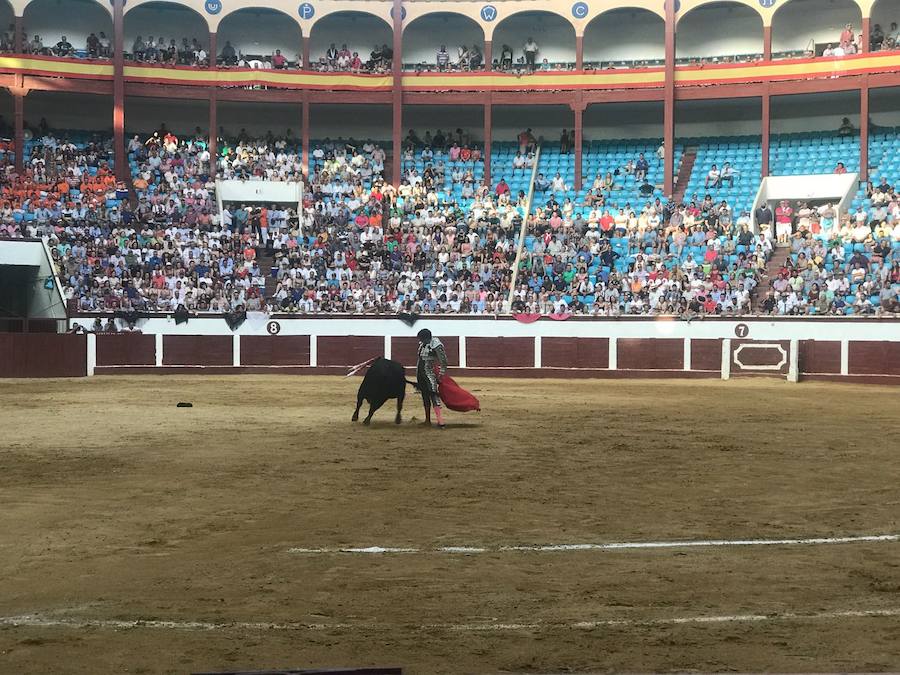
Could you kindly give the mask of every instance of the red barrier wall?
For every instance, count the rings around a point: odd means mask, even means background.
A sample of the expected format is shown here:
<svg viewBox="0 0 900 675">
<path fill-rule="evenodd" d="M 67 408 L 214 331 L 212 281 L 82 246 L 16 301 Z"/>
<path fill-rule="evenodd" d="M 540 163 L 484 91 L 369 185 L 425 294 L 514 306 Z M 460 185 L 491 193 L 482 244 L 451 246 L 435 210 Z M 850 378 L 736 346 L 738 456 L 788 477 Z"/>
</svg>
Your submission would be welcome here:
<svg viewBox="0 0 900 675">
<path fill-rule="evenodd" d="M 308 366 L 310 362 L 310 336 L 267 336 L 245 336 L 241 338 L 241 365 L 256 366 Z"/>
<path fill-rule="evenodd" d="M 790 341 L 770 341 L 732 340 L 731 345 L 731 371 L 732 375 L 786 375 L 789 368 Z"/>
<path fill-rule="evenodd" d="M 0 377 L 8 378 L 29 377 L 74 377 L 87 375 L 86 347 L 87 337 L 83 335 L 65 335 L 45 333 L 0 333 Z"/>
<path fill-rule="evenodd" d="M 151 366 L 155 365 L 155 345 L 156 339 L 154 335 L 127 333 L 119 334 L 97 334 L 96 339 L 97 359 L 95 363 L 99 366 L 115 366 L 136 365 Z"/>
<path fill-rule="evenodd" d="M 605 338 L 560 338 L 544 337 L 541 342 L 542 352 L 542 365 L 546 367 L 565 368 L 581 368 L 606 369 L 609 365 L 609 340 Z"/>
<path fill-rule="evenodd" d="M 617 364 L 619 369 L 650 370 L 683 369 L 684 365 L 684 340 L 679 338 L 623 338 L 618 340 L 618 355 Z"/>
<path fill-rule="evenodd" d="M 384 336 L 329 335 L 314 337 L 306 335 L 173 335 L 127 334 L 76 335 L 0 333 L 0 377 L 85 376 L 95 363 L 95 373 L 189 372 L 200 367 L 215 373 L 250 371 L 304 373 L 314 372 L 340 374 L 349 367 L 384 353 Z M 685 338 L 618 338 L 614 342 L 604 337 L 491 337 L 483 335 L 461 338 L 466 350 L 463 360 L 460 336 L 442 335 L 451 368 L 462 367 L 465 375 L 564 377 L 718 377 L 722 369 L 722 338 L 690 338 L 690 368 L 684 371 Z M 786 377 L 795 347 L 799 377 L 900 383 L 900 342 L 845 340 L 756 340 L 731 338 L 726 364 L 732 376 L 759 375 Z M 391 357 L 410 368 L 415 365 L 417 340 L 410 336 L 393 336 L 390 340 Z M 156 367 L 158 342 L 162 342 L 162 368 Z M 615 368 L 611 368 L 611 357 L 615 356 Z M 536 359 L 543 368 L 535 368 Z"/>
<path fill-rule="evenodd" d="M 839 374 L 841 365 L 841 345 L 839 341 L 800 340 L 799 368 L 801 373 L 820 374 Z"/>
<path fill-rule="evenodd" d="M 163 339 L 163 365 L 170 366 L 233 366 L 233 338 L 229 335 L 200 336 L 186 335 L 166 335 Z"/>
<path fill-rule="evenodd" d="M 855 374 L 890 375 L 900 375 L 900 342 L 875 341 L 871 342 L 849 342 L 849 372 Z"/>
<path fill-rule="evenodd" d="M 375 357 L 384 355 L 384 338 L 380 336 L 320 336 L 317 340 L 318 366 L 352 366 L 363 362 Z"/>
<path fill-rule="evenodd" d="M 720 371 L 722 360 L 722 339 L 691 339 L 691 369 L 702 371 Z"/>
<path fill-rule="evenodd" d="M 467 359 L 467 366 L 472 367 L 497 368 L 534 367 L 534 339 L 527 337 L 474 337 L 466 339 Z"/>
</svg>

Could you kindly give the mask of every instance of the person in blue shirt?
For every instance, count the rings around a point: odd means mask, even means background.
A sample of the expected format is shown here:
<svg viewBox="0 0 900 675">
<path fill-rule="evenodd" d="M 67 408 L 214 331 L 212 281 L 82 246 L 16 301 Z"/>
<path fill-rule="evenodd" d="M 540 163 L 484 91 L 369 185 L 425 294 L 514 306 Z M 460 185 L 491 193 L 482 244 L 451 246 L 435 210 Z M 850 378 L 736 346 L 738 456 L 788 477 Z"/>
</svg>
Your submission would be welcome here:
<svg viewBox="0 0 900 675">
<path fill-rule="evenodd" d="M 643 153 L 639 153 L 639 157 L 634 166 L 634 175 L 636 181 L 642 181 L 646 178 L 649 168 L 649 164 L 645 158 Z"/>
</svg>

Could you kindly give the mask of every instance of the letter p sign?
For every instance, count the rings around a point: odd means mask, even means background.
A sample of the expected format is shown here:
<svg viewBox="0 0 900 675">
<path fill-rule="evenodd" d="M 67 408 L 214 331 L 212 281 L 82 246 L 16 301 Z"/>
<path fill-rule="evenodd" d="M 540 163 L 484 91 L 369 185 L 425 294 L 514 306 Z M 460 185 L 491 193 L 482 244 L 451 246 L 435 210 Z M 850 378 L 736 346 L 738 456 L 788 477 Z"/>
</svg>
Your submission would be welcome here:
<svg viewBox="0 0 900 675">
<path fill-rule="evenodd" d="M 481 18 L 486 22 L 490 22 L 494 21 L 497 17 L 497 9 L 492 5 L 486 5 L 481 8 L 480 13 Z"/>
<path fill-rule="evenodd" d="M 301 19 L 307 20 L 312 18 L 315 13 L 315 9 L 313 5 L 309 2 L 305 2 L 300 5 L 298 10 Z"/>
</svg>

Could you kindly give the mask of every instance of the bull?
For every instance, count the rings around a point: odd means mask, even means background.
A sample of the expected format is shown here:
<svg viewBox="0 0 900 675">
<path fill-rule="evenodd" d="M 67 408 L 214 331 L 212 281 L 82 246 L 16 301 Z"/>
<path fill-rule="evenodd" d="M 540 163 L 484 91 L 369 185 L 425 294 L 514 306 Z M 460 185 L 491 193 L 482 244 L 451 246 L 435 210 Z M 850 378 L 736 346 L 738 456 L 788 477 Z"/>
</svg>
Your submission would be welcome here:
<svg viewBox="0 0 900 675">
<path fill-rule="evenodd" d="M 418 389 L 418 384 L 406 379 L 403 365 L 396 361 L 380 357 L 372 361 L 358 390 L 356 408 L 352 418 L 353 423 L 358 421 L 360 409 L 364 400 L 369 402 L 369 409 L 368 414 L 363 421 L 364 425 L 369 425 L 373 415 L 387 400 L 393 398 L 397 398 L 397 411 L 395 419 L 395 424 L 400 424 L 406 386 L 407 382 Z"/>
</svg>

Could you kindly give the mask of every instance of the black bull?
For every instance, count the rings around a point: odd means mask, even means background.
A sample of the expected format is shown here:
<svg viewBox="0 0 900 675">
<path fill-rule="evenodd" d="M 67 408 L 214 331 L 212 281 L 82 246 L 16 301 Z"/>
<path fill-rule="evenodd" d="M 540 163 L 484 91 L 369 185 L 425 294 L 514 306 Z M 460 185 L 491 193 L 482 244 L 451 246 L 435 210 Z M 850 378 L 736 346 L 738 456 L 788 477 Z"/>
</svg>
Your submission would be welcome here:
<svg viewBox="0 0 900 675">
<path fill-rule="evenodd" d="M 397 398 L 397 411 L 395 419 L 396 424 L 401 424 L 401 415 L 407 382 L 417 388 L 416 383 L 406 380 L 404 367 L 398 362 L 380 357 L 369 366 L 358 391 L 356 409 L 352 417 L 352 421 L 357 421 L 359 417 L 359 412 L 364 400 L 369 401 L 369 412 L 362 423 L 369 425 L 373 415 L 388 399 Z"/>
</svg>

